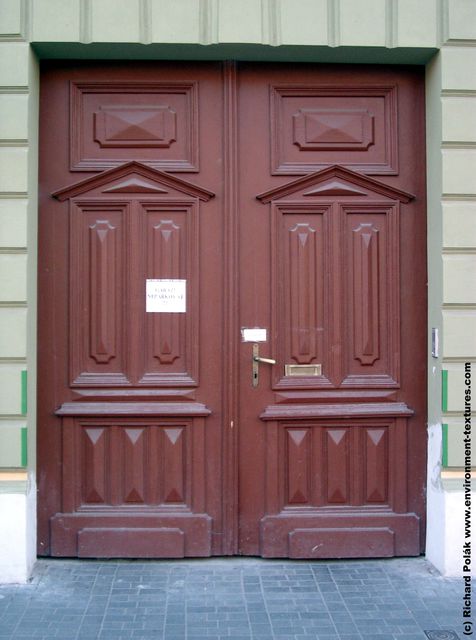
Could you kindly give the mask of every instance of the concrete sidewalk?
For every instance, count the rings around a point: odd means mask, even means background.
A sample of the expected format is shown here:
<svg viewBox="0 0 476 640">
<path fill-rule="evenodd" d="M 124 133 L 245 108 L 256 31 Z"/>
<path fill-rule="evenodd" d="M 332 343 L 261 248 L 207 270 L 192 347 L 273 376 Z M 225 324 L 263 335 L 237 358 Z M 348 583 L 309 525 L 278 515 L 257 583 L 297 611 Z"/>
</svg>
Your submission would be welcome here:
<svg viewBox="0 0 476 640">
<path fill-rule="evenodd" d="M 196 639 L 357 640 L 438 640 L 463 639 L 463 580 L 442 578 L 423 558 L 344 561 L 293 561 L 232 558 L 185 561 L 117 561 L 39 560 L 32 581 L 26 585 L 0 585 L 0 640 L 27 638 L 49 640 Z"/>
</svg>

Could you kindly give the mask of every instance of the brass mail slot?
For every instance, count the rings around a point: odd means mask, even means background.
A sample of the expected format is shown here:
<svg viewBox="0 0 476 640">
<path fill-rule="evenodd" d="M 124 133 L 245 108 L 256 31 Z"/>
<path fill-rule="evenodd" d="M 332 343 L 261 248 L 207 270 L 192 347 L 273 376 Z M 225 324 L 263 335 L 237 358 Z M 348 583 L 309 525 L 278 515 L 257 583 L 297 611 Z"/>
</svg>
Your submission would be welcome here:
<svg viewBox="0 0 476 640">
<path fill-rule="evenodd" d="M 322 376 L 322 364 L 309 364 L 304 365 L 292 364 L 285 364 L 285 376 L 302 376 L 300 377 L 309 376 Z"/>
</svg>

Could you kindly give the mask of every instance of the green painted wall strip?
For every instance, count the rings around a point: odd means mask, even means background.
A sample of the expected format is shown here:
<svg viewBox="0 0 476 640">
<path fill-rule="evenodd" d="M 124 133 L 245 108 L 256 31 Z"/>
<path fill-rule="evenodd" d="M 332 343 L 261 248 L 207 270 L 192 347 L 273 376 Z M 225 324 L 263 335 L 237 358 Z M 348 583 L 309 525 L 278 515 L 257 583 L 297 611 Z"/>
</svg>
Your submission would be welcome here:
<svg viewBox="0 0 476 640">
<path fill-rule="evenodd" d="M 27 429 L 28 428 L 25 427 L 21 428 L 21 465 L 22 467 L 26 467 L 28 463 L 27 444 L 28 440 L 27 433 Z"/>
<path fill-rule="evenodd" d="M 448 424 L 442 424 L 442 466 L 444 467 L 448 467 Z"/>
<path fill-rule="evenodd" d="M 21 413 L 26 416 L 27 413 L 27 371 L 23 370 L 21 373 Z"/>
<path fill-rule="evenodd" d="M 443 369 L 442 370 L 442 411 L 445 412 L 447 411 L 448 401 L 448 371 Z"/>
</svg>

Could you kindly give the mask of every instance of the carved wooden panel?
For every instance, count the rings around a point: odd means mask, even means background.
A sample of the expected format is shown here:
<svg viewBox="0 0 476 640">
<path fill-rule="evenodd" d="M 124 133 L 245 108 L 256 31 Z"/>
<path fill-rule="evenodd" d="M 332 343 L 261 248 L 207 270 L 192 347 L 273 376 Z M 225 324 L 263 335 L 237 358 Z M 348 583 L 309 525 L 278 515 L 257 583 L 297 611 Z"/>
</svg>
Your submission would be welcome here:
<svg viewBox="0 0 476 640">
<path fill-rule="evenodd" d="M 198 171 L 198 132 L 197 87 L 196 83 L 113 82 L 77 83 L 71 83 L 71 109 L 70 118 L 71 140 L 71 170 L 97 171 L 115 166 L 132 159 L 145 162 L 152 166 L 172 171 Z"/>
<path fill-rule="evenodd" d="M 350 149 L 367 150 L 371 144 L 374 144 L 374 118 L 367 109 L 322 109 L 318 108 L 312 109 L 301 108 L 293 117 L 293 133 L 294 143 L 301 150 L 309 150 L 314 151 L 323 150 Z"/>
<path fill-rule="evenodd" d="M 123 429 L 121 433 L 122 439 L 122 445 L 124 453 L 124 474 L 123 478 L 124 494 L 124 503 L 139 504 L 145 502 L 145 488 L 144 461 L 147 449 L 147 433 L 144 427 L 139 426 L 135 427 L 130 426 Z"/>
<path fill-rule="evenodd" d="M 329 340 L 329 307 L 328 303 L 329 285 L 329 207 L 298 204 L 273 208 L 273 266 L 274 300 L 273 309 L 275 314 L 274 320 L 280 340 L 276 344 L 279 366 L 275 371 L 277 385 L 328 385 L 327 351 Z M 310 364 L 320 364 L 324 362 L 326 366 L 322 376 L 314 377 L 310 380 L 304 377 L 283 378 L 285 364 L 303 365 Z"/>
<path fill-rule="evenodd" d="M 116 323 L 114 315 L 118 310 L 116 299 L 115 275 L 116 253 L 116 242 L 117 228 L 107 220 L 98 220 L 89 227 L 91 259 L 89 284 L 91 293 L 90 299 L 91 305 L 91 326 L 90 349 L 91 357 L 98 363 L 107 363 L 116 356 L 117 351 L 116 342 Z"/>
<path fill-rule="evenodd" d="M 107 384 L 116 385 L 129 383 L 127 353 L 124 349 L 124 338 L 127 330 L 125 300 L 127 296 L 125 230 L 128 207 L 127 203 L 73 203 L 71 214 L 70 302 L 71 334 L 70 346 L 71 356 L 71 376 L 73 384 Z"/>
<path fill-rule="evenodd" d="M 387 502 L 388 498 L 388 494 L 387 490 L 388 484 L 388 431 L 383 428 L 368 428 L 365 432 L 365 441 L 364 445 L 365 457 L 365 477 L 364 481 L 365 501 L 369 504 L 383 504 Z"/>
<path fill-rule="evenodd" d="M 349 429 L 343 428 L 330 428 L 325 430 L 325 449 L 326 471 L 325 485 L 327 489 L 326 494 L 326 501 L 330 504 L 346 504 L 349 500 L 349 484 L 350 480 L 349 457 L 350 450 L 349 443 L 350 438 Z"/>
<path fill-rule="evenodd" d="M 316 245 L 322 245 L 322 237 L 316 238 L 316 229 L 308 222 L 295 223 L 288 231 L 288 248 L 290 291 L 291 300 L 288 308 L 291 316 L 290 326 L 291 330 L 291 359 L 300 364 L 310 363 L 317 357 L 316 332 L 315 328 L 319 326 L 317 315 L 322 308 L 320 304 L 317 308 L 315 299 L 320 293 L 316 286 L 317 282 L 322 281 L 322 258 Z M 318 258 L 321 263 L 318 268 Z"/>
<path fill-rule="evenodd" d="M 380 290 L 378 281 L 379 269 L 379 230 L 369 222 L 364 222 L 353 228 L 353 295 L 354 317 L 354 356 L 362 364 L 372 365 L 379 357 L 379 305 Z"/>
<path fill-rule="evenodd" d="M 162 432 L 162 439 L 164 455 L 163 476 L 163 501 L 166 503 L 180 503 L 184 501 L 185 497 L 185 475 L 184 471 L 185 445 L 185 438 L 184 427 L 180 426 L 164 428 Z"/>
<path fill-rule="evenodd" d="M 289 504 L 307 504 L 311 502 L 310 487 L 311 481 L 310 472 L 311 468 L 309 463 L 311 458 L 311 438 L 312 434 L 310 428 L 300 429 L 292 428 L 294 429 L 287 429 L 287 494 Z"/>
<path fill-rule="evenodd" d="M 143 347 L 144 361 L 139 377 L 140 383 L 165 386 L 184 385 L 196 385 L 198 377 L 197 365 L 198 351 L 198 267 L 197 260 L 199 243 L 196 207 L 191 204 L 144 204 L 140 206 L 138 214 L 142 217 L 143 239 L 143 261 L 141 281 L 144 287 L 146 279 L 179 279 L 186 280 L 186 313 L 147 313 L 142 316 L 143 330 Z"/>
<path fill-rule="evenodd" d="M 343 205 L 342 209 L 345 220 L 345 250 L 343 255 L 345 280 L 344 295 L 347 312 L 344 317 L 347 339 L 343 385 L 373 384 L 394 386 L 398 384 L 399 372 L 398 360 L 400 315 L 399 304 L 398 209 L 394 206 L 371 206 Z"/>
<path fill-rule="evenodd" d="M 152 224 L 148 236 L 149 243 L 151 250 L 147 252 L 153 262 L 158 263 L 157 268 L 153 263 L 152 271 L 157 272 L 161 278 L 177 279 L 181 277 L 180 270 L 180 249 L 183 244 L 183 228 L 175 223 L 170 219 L 162 218 L 158 224 Z M 174 317 L 170 314 L 158 314 L 150 317 L 154 321 L 154 343 L 152 354 L 161 364 L 173 364 L 180 356 L 180 332 L 183 316 Z"/>
<path fill-rule="evenodd" d="M 99 143 L 100 148 L 142 147 L 167 148 L 175 141 L 177 136 L 176 127 L 176 112 L 169 107 L 161 105 L 155 106 L 121 106 L 114 105 L 107 107 L 100 107 L 94 113 L 94 140 Z"/>
<path fill-rule="evenodd" d="M 73 468 L 78 469 L 74 486 L 81 487 L 75 501 L 75 508 L 79 510 L 95 506 L 105 508 L 135 506 L 174 506 L 182 508 L 191 506 L 191 498 L 188 469 L 191 469 L 191 421 L 180 421 L 176 419 L 169 423 L 104 423 L 100 424 L 76 423 L 75 427 L 80 445 L 74 455 Z"/>
<path fill-rule="evenodd" d="M 273 386 L 275 390 L 292 389 L 338 389 L 399 387 L 400 317 L 399 290 L 400 254 L 399 224 L 400 202 L 408 202 L 412 195 L 389 187 L 380 181 L 339 166 L 333 166 L 310 175 L 291 180 L 257 196 L 264 204 L 271 203 L 272 299 L 273 320 L 272 351 L 277 357 L 277 366 L 273 368 Z"/>
<path fill-rule="evenodd" d="M 334 86 L 285 85 L 271 87 L 271 118 L 272 170 L 274 174 L 302 174 L 314 171 L 331 164 L 339 164 L 371 174 L 394 174 L 398 173 L 396 99 L 396 88 L 391 86 Z"/>
<path fill-rule="evenodd" d="M 278 423 L 278 442 L 273 446 L 273 438 L 269 439 L 270 445 L 267 454 L 270 474 L 277 463 L 278 474 L 276 478 L 278 496 L 276 506 L 278 510 L 301 506 L 317 509 L 327 507 L 348 509 L 352 507 L 358 509 L 373 505 L 385 505 L 396 508 L 401 506 L 391 502 L 397 487 L 394 483 L 400 471 L 395 467 L 397 459 L 395 455 L 398 440 L 405 439 L 405 421 L 383 420 L 366 421 L 354 420 L 345 422 L 337 420 L 334 424 L 323 421 Z M 274 423 L 269 423 L 270 434 L 274 431 Z"/>
<path fill-rule="evenodd" d="M 68 191 L 81 194 L 81 198 L 70 200 L 70 243 L 72 248 L 69 268 L 71 317 L 70 350 L 71 386 L 196 386 L 198 379 L 198 260 L 198 203 L 195 197 L 186 198 L 187 190 L 203 198 L 210 198 L 209 193 L 165 174 L 160 185 L 154 180 L 156 171 L 135 165 L 125 169 L 114 169 L 109 177 L 99 176 L 73 186 Z M 185 279 L 187 300 L 186 313 L 146 312 L 146 283 L 148 279 Z"/>
<path fill-rule="evenodd" d="M 104 504 L 107 500 L 107 480 L 106 476 L 107 472 L 104 463 L 105 457 L 105 453 L 108 448 L 109 443 L 107 442 L 109 434 L 101 427 L 89 427 L 84 429 L 83 433 L 82 462 L 81 469 L 83 501 L 90 504 Z"/>
</svg>

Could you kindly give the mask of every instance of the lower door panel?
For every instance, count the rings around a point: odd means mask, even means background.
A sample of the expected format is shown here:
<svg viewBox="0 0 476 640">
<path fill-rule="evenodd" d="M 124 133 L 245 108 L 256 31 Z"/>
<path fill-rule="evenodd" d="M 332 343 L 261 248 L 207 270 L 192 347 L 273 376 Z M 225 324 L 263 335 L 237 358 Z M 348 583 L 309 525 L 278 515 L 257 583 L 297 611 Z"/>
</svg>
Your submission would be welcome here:
<svg viewBox="0 0 476 640">
<path fill-rule="evenodd" d="M 358 417 L 370 409 L 362 405 L 341 406 L 340 411 L 349 415 L 348 419 L 324 417 L 319 419 L 316 414 L 331 413 L 337 407 L 327 406 L 300 408 L 311 417 L 297 419 L 300 410 L 294 410 L 296 418 L 291 420 L 292 409 L 283 406 L 269 407 L 262 417 L 266 422 L 266 515 L 261 521 L 261 552 L 264 557 L 321 558 L 382 557 L 400 555 L 418 555 L 420 551 L 420 525 L 418 516 L 408 512 L 406 456 L 407 446 L 407 419 L 412 413 L 404 405 L 374 404 L 373 411 L 381 411 L 380 417 Z M 280 413 L 289 415 L 286 419 L 276 420 Z"/>
</svg>

